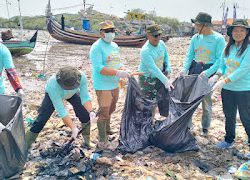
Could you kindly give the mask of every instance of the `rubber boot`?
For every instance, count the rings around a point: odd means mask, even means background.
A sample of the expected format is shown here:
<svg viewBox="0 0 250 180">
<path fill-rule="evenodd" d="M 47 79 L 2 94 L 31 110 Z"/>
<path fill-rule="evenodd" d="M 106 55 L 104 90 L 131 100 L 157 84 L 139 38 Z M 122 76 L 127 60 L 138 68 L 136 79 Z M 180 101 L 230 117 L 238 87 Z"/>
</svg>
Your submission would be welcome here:
<svg viewBox="0 0 250 180">
<path fill-rule="evenodd" d="M 108 141 L 107 137 L 106 124 L 106 120 L 100 120 L 98 121 L 97 122 L 97 126 L 98 130 L 99 140 L 101 142 L 107 142 Z"/>
<path fill-rule="evenodd" d="M 90 148 L 94 148 L 95 147 L 95 143 L 94 145 L 90 140 L 90 122 L 86 123 L 82 123 L 82 135 L 84 140 L 84 144 L 88 147 Z"/>
<path fill-rule="evenodd" d="M 28 152 L 33 142 L 35 142 L 36 139 L 39 133 L 34 133 L 29 130 L 28 130 L 25 135 L 26 141 L 26 148 Z"/>
<path fill-rule="evenodd" d="M 106 131 L 108 135 L 111 135 L 115 133 L 115 132 L 111 130 L 110 123 L 110 119 L 106 120 Z"/>
</svg>

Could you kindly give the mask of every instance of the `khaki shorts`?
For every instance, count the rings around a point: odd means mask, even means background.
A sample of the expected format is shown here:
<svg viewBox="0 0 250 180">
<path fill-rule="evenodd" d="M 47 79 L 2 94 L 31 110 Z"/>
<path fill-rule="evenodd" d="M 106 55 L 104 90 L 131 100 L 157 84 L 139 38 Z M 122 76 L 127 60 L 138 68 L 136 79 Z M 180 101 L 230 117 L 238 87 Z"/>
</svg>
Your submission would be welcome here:
<svg viewBox="0 0 250 180">
<path fill-rule="evenodd" d="M 96 92 L 99 108 L 98 112 L 99 120 L 106 120 L 110 119 L 111 114 L 115 111 L 116 107 L 116 104 L 118 100 L 119 94 L 119 88 L 117 88 L 113 90 L 96 90 Z"/>
</svg>

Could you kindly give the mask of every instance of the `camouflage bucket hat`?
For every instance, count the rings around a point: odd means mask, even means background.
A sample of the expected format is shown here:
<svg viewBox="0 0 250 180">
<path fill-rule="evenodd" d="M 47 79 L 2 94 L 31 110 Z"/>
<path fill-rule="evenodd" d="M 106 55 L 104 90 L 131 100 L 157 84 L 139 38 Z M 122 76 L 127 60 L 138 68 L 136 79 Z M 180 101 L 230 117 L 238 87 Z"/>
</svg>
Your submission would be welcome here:
<svg viewBox="0 0 250 180">
<path fill-rule="evenodd" d="M 212 19 L 211 15 L 208 14 L 203 12 L 200 12 L 196 17 L 195 19 L 191 19 L 191 22 L 197 24 L 199 24 L 208 26 L 212 26 Z"/>
<path fill-rule="evenodd" d="M 157 35 L 162 33 L 161 27 L 159 25 L 155 24 L 154 25 L 148 26 L 147 29 L 147 33 L 151 33 L 153 35 Z"/>
<path fill-rule="evenodd" d="M 227 27 L 227 35 L 231 37 L 232 35 L 232 31 L 234 27 L 243 27 L 247 29 L 248 31 L 248 37 L 250 34 L 250 27 L 246 19 L 236 19 L 232 24 L 232 25 Z"/>
<path fill-rule="evenodd" d="M 72 90 L 78 87 L 79 87 L 81 79 L 81 74 L 76 68 L 68 66 L 68 67 L 61 68 L 56 75 L 56 79 L 58 83 L 61 87 L 62 89 L 67 90 Z"/>
<path fill-rule="evenodd" d="M 114 23 L 113 22 L 109 20 L 106 20 L 104 21 L 99 24 L 100 26 L 100 30 L 111 29 L 115 29 Z"/>
</svg>

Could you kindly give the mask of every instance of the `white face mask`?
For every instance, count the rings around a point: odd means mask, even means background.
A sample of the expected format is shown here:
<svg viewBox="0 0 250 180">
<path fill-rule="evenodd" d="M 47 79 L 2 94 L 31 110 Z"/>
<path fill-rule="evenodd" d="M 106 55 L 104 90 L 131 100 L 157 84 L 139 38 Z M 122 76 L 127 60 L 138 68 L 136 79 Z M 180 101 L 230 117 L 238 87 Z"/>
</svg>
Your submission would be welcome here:
<svg viewBox="0 0 250 180">
<path fill-rule="evenodd" d="M 114 39 L 115 37 L 115 33 L 110 33 L 112 32 L 108 33 L 104 33 L 105 35 L 104 39 L 103 37 L 104 41 L 105 41 L 109 43 L 111 43 Z"/>
</svg>

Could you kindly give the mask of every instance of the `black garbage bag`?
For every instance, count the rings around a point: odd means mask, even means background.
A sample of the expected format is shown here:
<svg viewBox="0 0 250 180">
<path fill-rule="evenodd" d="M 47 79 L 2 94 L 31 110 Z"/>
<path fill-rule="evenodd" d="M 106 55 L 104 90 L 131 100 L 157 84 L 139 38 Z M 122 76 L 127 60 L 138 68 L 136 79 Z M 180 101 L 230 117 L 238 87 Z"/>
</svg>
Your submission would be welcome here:
<svg viewBox="0 0 250 180">
<path fill-rule="evenodd" d="M 158 109 L 161 116 L 168 117 L 169 113 L 169 104 L 170 98 L 169 91 L 166 89 L 164 84 L 160 82 L 159 89 L 157 89 L 157 93 L 156 98 Z"/>
<path fill-rule="evenodd" d="M 169 93 L 170 95 L 169 102 L 165 102 L 169 108 L 169 116 L 164 120 L 153 123 L 152 116 L 152 109 L 158 101 L 150 101 L 143 98 L 141 96 L 140 88 L 134 78 L 130 78 L 127 93 L 122 119 L 120 133 L 119 144 L 118 149 L 124 152 L 128 152 L 132 153 L 151 145 L 153 145 L 171 153 L 178 152 L 182 152 L 192 150 L 197 150 L 198 148 L 196 144 L 195 139 L 189 130 L 188 125 L 194 112 L 204 96 L 211 92 L 211 88 L 208 84 L 208 79 L 202 79 L 195 75 L 189 75 L 191 76 L 178 77 L 173 83 L 175 88 Z"/>
<path fill-rule="evenodd" d="M 7 178 L 14 175 L 18 173 L 22 170 L 26 160 L 27 154 L 25 147 L 25 133 L 23 121 L 22 110 L 22 101 L 20 97 L 12 96 L 0 95 L 0 122 L 4 127 L 0 132 L 0 179 Z"/>
</svg>

